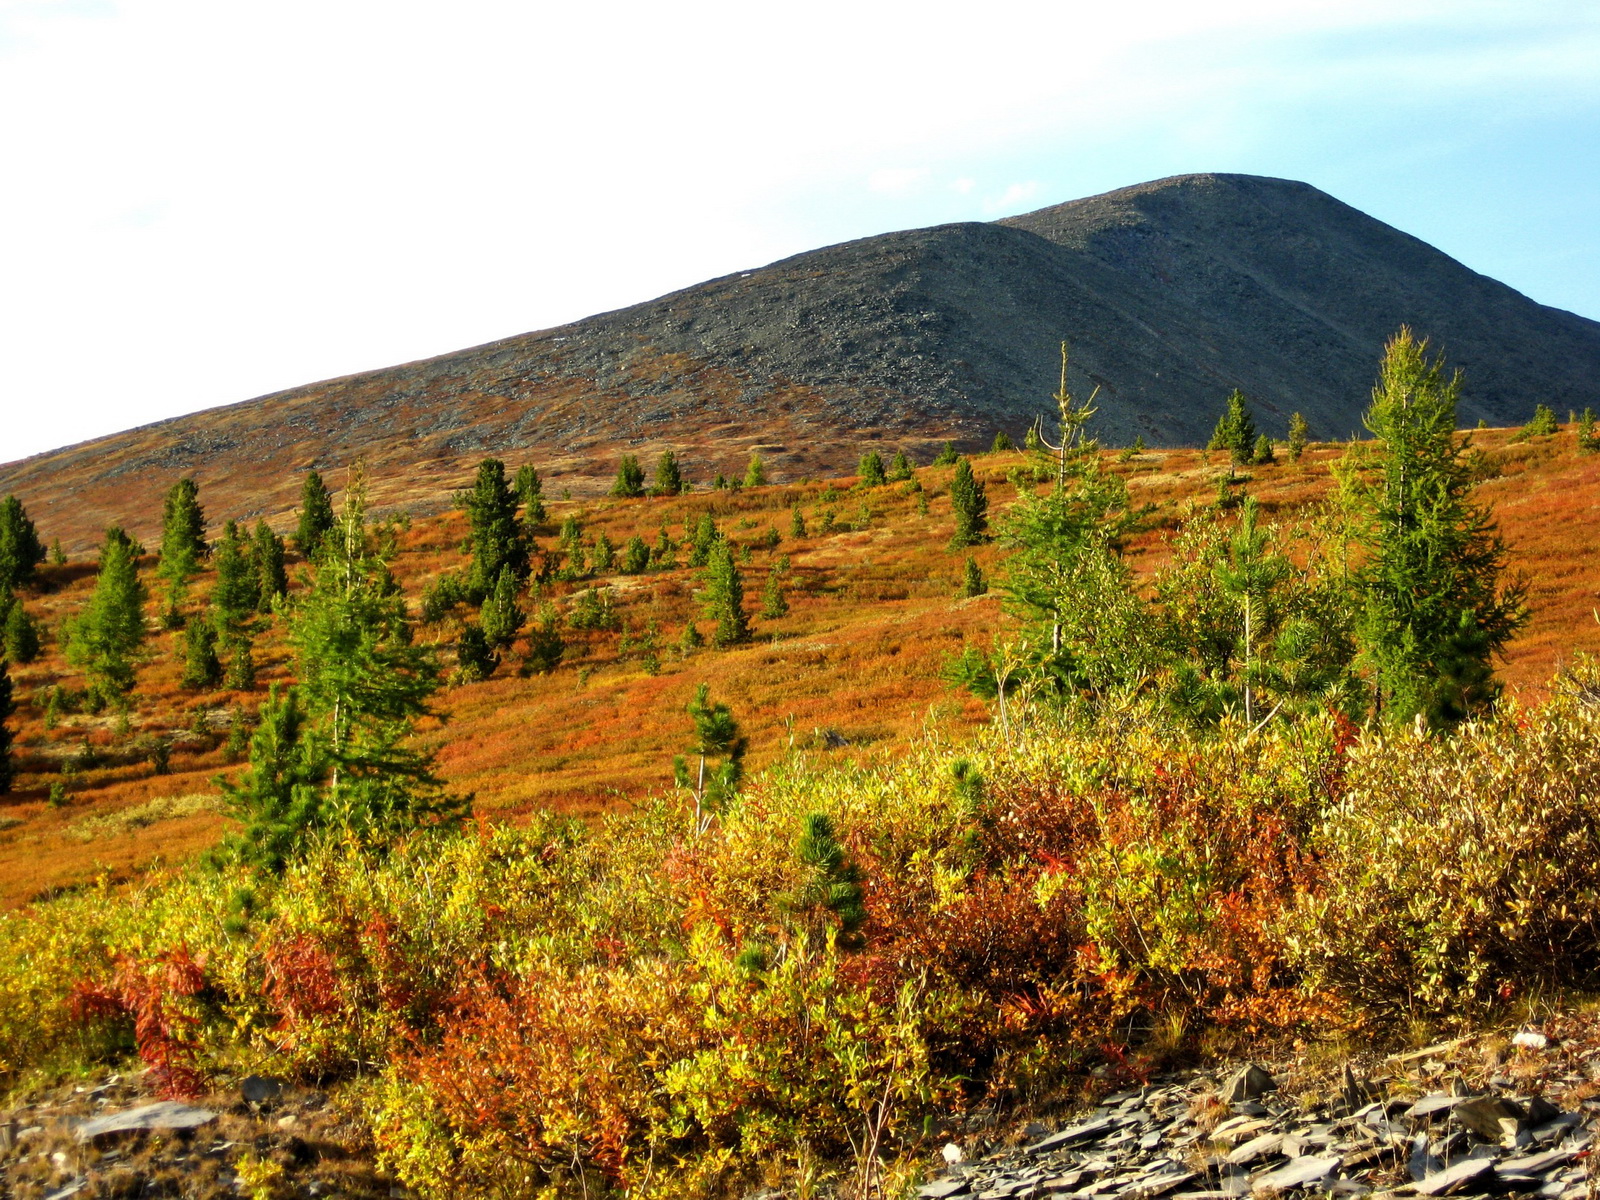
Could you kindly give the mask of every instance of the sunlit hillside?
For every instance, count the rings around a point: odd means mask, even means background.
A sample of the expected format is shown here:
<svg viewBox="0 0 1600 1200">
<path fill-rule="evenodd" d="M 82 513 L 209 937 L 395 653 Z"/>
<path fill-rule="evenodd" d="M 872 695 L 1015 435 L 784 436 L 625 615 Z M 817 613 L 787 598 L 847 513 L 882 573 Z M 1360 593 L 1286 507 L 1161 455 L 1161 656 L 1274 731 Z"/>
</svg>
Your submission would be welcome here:
<svg viewBox="0 0 1600 1200">
<path fill-rule="evenodd" d="M 855 479 L 820 480 L 656 499 L 551 500 L 546 545 L 568 515 L 580 519 L 586 540 L 603 533 L 620 550 L 634 535 L 653 545 L 663 526 L 679 545 L 708 511 L 738 547 L 755 641 L 732 650 L 679 648 L 686 622 L 708 629 L 695 599 L 698 572 L 685 567 L 550 585 L 542 598 L 565 610 L 584 587 L 610 585 L 621 628 L 565 631 L 566 657 L 550 674 L 524 673 L 515 651 L 489 680 L 446 688 L 423 729 L 451 786 L 474 794 L 477 811 L 504 820 L 544 807 L 589 814 L 621 806 L 671 783 L 671 760 L 687 743 L 685 704 L 702 681 L 733 708 L 751 740 L 750 764 L 758 768 L 798 741 L 841 757 L 893 755 L 930 723 L 955 737 L 990 718 L 986 706 L 942 680 L 941 667 L 968 640 L 985 642 L 1004 620 L 998 588 L 973 599 L 961 595 L 965 551 L 951 551 L 950 468 L 922 468 L 917 483 L 860 489 Z M 0 902 L 9 907 L 105 873 L 120 876 L 195 853 L 215 841 L 223 825 L 215 779 L 238 769 L 228 740 L 234 721 L 247 722 L 272 682 L 288 679 L 282 619 L 266 619 L 256 643 L 257 686 L 249 692 L 193 692 L 180 686 L 181 633 L 156 631 L 161 588 L 151 555 L 142 559 L 151 632 L 128 719 L 61 710 L 46 728 L 48 690 L 83 686 L 59 654 L 57 626 L 83 605 L 93 584 L 93 561 L 81 554 L 63 566 L 46 566 L 24 602 L 48 633 L 40 659 L 14 668 L 18 776 L 13 793 L 0 799 Z M 1600 573 L 1592 547 L 1600 503 L 1600 456 L 1579 454 L 1570 428 L 1551 437 L 1514 441 L 1514 431 L 1481 431 L 1483 499 L 1491 503 L 1530 587 L 1533 621 L 1511 648 L 1503 673 L 1515 690 L 1538 691 L 1564 656 L 1600 646 Z M 1126 476 L 1135 499 L 1154 507 L 1127 553 L 1145 577 L 1165 555 L 1166 540 L 1188 508 L 1213 502 L 1224 467 L 1218 455 L 1180 451 L 1104 452 L 1106 467 Z M 465 564 L 466 517 L 459 511 L 412 520 L 397 512 L 395 572 L 414 608 L 429 582 Z M 1333 493 L 1331 469 L 1344 447 L 1314 445 L 1300 462 L 1250 468 L 1249 490 L 1273 519 L 1290 521 Z M 1038 464 L 1019 451 L 975 458 L 996 521 Z M 764 581 L 782 555 L 787 615 L 759 617 Z M 449 618 L 417 629 L 450 667 L 458 622 Z M 1004 544 L 989 543 L 972 554 L 994 585 L 1003 579 Z M 160 515 L 160 494 L 123 518 L 146 528 Z M 157 774 L 153 745 L 171 745 L 166 772 Z M 206 505 L 213 538 L 230 514 Z M 212 583 L 208 572 L 190 598 L 197 607 Z M 56 783 L 64 784 L 64 803 L 48 801 Z M 660 670 L 646 670 L 652 643 Z M 793 536 L 797 509 L 807 533 Z"/>
</svg>

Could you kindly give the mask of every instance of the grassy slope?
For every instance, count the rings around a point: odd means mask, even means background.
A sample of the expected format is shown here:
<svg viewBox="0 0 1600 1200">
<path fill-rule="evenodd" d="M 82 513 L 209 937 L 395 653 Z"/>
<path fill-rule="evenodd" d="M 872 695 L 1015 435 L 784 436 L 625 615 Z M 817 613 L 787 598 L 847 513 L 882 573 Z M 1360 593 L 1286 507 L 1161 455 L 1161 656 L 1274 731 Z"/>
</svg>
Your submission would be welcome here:
<svg viewBox="0 0 1600 1200">
<path fill-rule="evenodd" d="M 850 743 L 838 754 L 890 754 L 929 719 L 959 727 L 987 720 L 985 708 L 940 682 L 940 663 L 968 637 L 984 638 L 1000 621 L 996 598 L 958 599 L 962 556 L 949 552 L 948 468 L 918 472 L 931 500 L 925 517 L 899 486 L 873 490 L 868 527 L 790 540 L 789 507 L 799 503 L 814 531 L 823 483 L 655 500 L 554 502 L 553 521 L 578 511 L 590 537 L 603 529 L 619 549 L 635 532 L 651 543 L 664 520 L 675 538 L 708 507 L 737 543 L 753 542 L 772 523 L 784 537 L 777 552 L 756 548 L 745 572 L 747 608 L 756 612 L 768 564 L 780 552 L 791 555 L 790 614 L 775 621 L 756 619 L 757 642 L 734 650 L 665 655 L 658 677 L 618 654 L 618 633 L 569 634 L 568 660 L 552 675 L 521 678 L 508 666 L 487 682 L 449 689 L 439 696 L 443 724 L 428 723 L 422 735 L 438 746 L 442 774 L 488 812 L 507 817 L 541 805 L 588 813 L 615 806 L 669 781 L 671 757 L 687 740 L 683 706 L 702 679 L 733 706 L 751 739 L 753 767 L 771 759 L 788 740 L 834 729 Z M 216 794 L 213 777 L 229 769 L 220 746 L 230 705 L 253 709 L 270 681 L 287 678 L 280 624 L 274 623 L 257 645 L 260 686 L 252 694 L 194 694 L 178 686 L 177 634 L 152 633 L 129 736 L 119 738 L 110 718 L 71 715 L 47 733 L 39 710 L 24 702 L 14 720 L 21 759 L 16 791 L 0 800 L 0 905 L 10 906 L 105 871 L 121 875 L 196 852 L 216 839 L 224 820 L 204 798 Z M 1570 432 L 1535 443 L 1509 444 L 1509 433 L 1493 430 L 1477 438 L 1498 473 L 1480 493 L 1495 506 L 1517 568 L 1530 576 L 1534 620 L 1512 648 L 1504 673 L 1514 689 L 1537 691 L 1563 656 L 1600 646 L 1600 626 L 1593 616 L 1600 579 L 1591 549 L 1594 514 L 1600 507 L 1600 457 L 1577 455 Z M 1157 505 L 1153 527 L 1129 548 L 1136 570 L 1146 574 L 1163 559 L 1165 538 L 1186 503 L 1211 499 L 1217 467 L 1192 450 L 1147 453 L 1114 468 L 1128 475 L 1136 497 Z M 630 628 L 654 619 L 669 644 L 696 615 L 694 571 L 679 570 L 613 579 Z M 464 517 L 457 512 L 417 522 L 402 537 L 396 572 L 412 598 L 435 575 L 463 564 Z M 1302 462 L 1254 469 L 1251 490 L 1280 517 L 1329 493 L 1336 447 L 1313 449 Z M 81 563 L 45 570 L 46 588 L 26 602 L 51 628 L 86 600 L 93 569 Z M 69 805 L 53 810 L 44 802 L 61 760 L 88 740 L 114 761 L 76 774 Z M 39 662 L 13 670 L 19 702 L 54 682 L 75 683 L 52 640 Z M 161 777 L 122 751 L 141 732 L 178 736 L 169 774 Z M 1021 454 L 979 457 L 994 515 L 1013 497 L 1004 475 L 1024 461 Z M 862 499 L 839 482 L 838 521 L 855 521 Z M 975 555 L 992 576 L 1001 551 L 989 545 Z M 450 642 L 448 627 L 424 627 L 421 638 Z"/>
</svg>

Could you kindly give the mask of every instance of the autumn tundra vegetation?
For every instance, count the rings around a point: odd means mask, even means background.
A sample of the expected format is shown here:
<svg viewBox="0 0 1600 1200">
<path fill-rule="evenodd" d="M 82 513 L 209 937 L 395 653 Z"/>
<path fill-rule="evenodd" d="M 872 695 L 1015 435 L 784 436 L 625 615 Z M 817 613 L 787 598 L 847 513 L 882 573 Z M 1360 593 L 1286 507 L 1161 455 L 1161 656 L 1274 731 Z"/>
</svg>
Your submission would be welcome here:
<svg viewBox="0 0 1600 1200">
<path fill-rule="evenodd" d="M 1507 695 L 1498 667 L 1539 622 L 1540 580 L 1517 574 L 1489 492 L 1497 471 L 1558 460 L 1589 480 L 1596 443 L 1591 413 L 1562 426 L 1547 409 L 1514 435 L 1457 431 L 1458 378 L 1405 330 L 1381 361 L 1362 441 L 1316 444 L 1298 416 L 1281 444 L 1258 432 L 1246 396 L 1228 397 L 1211 446 L 1153 485 L 1139 471 L 1162 456 L 1094 443 L 1091 404 L 1059 389 L 1060 426 L 923 468 L 869 449 L 849 485 L 770 482 L 762 463 L 694 490 L 679 459 L 623 457 L 603 509 L 550 497 L 536 467 L 484 460 L 447 521 L 370 514 L 359 466 L 335 495 L 310 471 L 292 537 L 227 521 L 214 542 L 192 480 L 168 493 L 158 556 L 110 528 L 93 566 L 53 562 L 17 500 L 0 507 L 6 662 L 0 681 L 0 786 L 45 796 L 40 819 L 77 810 L 96 787 L 137 797 L 181 774 L 219 798 L 202 854 L 62 886 L 0 918 L 0 1074 L 10 1086 L 133 1055 L 175 1096 L 251 1071 L 319 1081 L 369 1130 L 384 1169 L 425 1196 L 722 1192 L 851 1162 L 836 1186 L 887 1194 L 912 1182 L 941 1115 L 981 1103 L 1037 1102 L 1085 1077 L 1136 1078 L 1164 1060 L 1270 1041 L 1357 1035 L 1379 1041 L 1475 1021 L 1595 981 L 1600 952 L 1600 665 L 1579 653 L 1522 696 Z M 606 682 L 633 688 L 616 739 L 665 742 L 648 786 L 584 813 L 555 803 L 499 804 L 451 756 L 454 729 L 504 717 L 531 743 Z M 845 615 L 892 603 L 888 622 L 937 619 L 901 693 L 874 694 L 856 659 L 821 663 L 813 728 L 759 714 L 782 647 L 850 636 Z M 856 689 L 912 715 L 876 744 L 852 745 L 842 712 Z M 870 594 L 844 570 L 894 550 L 928 590 Z M 225 722 L 154 733 L 150 713 L 225 692 Z M 152 800 L 77 819 L 131 832 Z M 62 594 L 76 599 L 49 629 L 29 611 Z M 55 682 L 16 687 L 47 662 Z"/>
</svg>

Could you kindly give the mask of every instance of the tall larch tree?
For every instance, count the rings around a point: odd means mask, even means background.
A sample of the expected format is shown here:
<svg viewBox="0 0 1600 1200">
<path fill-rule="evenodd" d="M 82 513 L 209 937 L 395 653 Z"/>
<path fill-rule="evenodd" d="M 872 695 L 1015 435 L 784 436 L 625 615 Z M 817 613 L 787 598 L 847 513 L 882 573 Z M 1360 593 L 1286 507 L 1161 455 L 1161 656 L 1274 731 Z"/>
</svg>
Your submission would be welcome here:
<svg viewBox="0 0 1600 1200">
<path fill-rule="evenodd" d="M 1226 451 L 1234 465 L 1244 465 L 1250 462 L 1255 451 L 1258 432 L 1249 409 L 1247 397 L 1236 388 L 1227 399 L 1224 412 L 1218 421 L 1207 449 Z"/>
<path fill-rule="evenodd" d="M 1443 360 L 1428 354 L 1428 344 L 1403 327 L 1387 345 L 1365 424 L 1378 440 L 1374 479 L 1355 471 L 1346 472 L 1347 496 L 1359 516 L 1359 538 L 1368 553 L 1356 579 L 1364 602 L 1358 633 L 1363 662 L 1373 678 L 1379 712 L 1390 722 L 1408 722 L 1420 715 L 1436 728 L 1451 726 L 1493 702 L 1500 690 L 1491 662 L 1526 620 L 1524 584 L 1505 578 L 1506 548 L 1487 507 L 1473 502 L 1471 468 L 1456 432 L 1460 372 L 1445 376 Z"/>
</svg>

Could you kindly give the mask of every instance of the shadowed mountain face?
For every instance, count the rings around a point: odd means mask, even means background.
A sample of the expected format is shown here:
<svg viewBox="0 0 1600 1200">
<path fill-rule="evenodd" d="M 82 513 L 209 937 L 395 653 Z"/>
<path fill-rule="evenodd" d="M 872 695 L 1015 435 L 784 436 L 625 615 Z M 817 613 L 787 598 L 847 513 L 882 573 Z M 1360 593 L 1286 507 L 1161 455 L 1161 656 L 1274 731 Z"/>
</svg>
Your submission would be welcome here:
<svg viewBox="0 0 1600 1200">
<path fill-rule="evenodd" d="M 1071 341 L 1073 390 L 1101 387 L 1095 429 L 1109 443 L 1193 444 L 1207 438 L 1227 392 L 1237 385 L 1253 397 L 1260 426 L 1280 436 L 1297 409 L 1321 438 L 1357 431 L 1384 340 L 1404 322 L 1431 339 L 1467 377 L 1461 417 L 1501 425 L 1525 420 L 1540 400 L 1560 411 L 1600 403 L 1600 324 L 1535 302 L 1305 184 L 1251 176 L 1197 175 L 1157 181 L 990 224 L 965 223 L 894 233 L 817 250 L 612 313 L 408 365 L 333 380 L 177 419 L 0 467 L 0 491 L 17 491 L 48 533 L 84 545 L 110 520 L 150 531 L 160 491 L 185 472 L 200 479 L 213 517 L 280 513 L 292 505 L 299 472 L 365 459 L 379 481 L 379 500 L 436 508 L 483 454 L 533 462 L 581 495 L 609 477 L 618 453 L 678 448 L 696 477 L 735 469 L 758 447 L 781 477 L 845 468 L 868 442 L 924 454 L 944 437 L 984 444 L 998 427 L 1018 435 L 1036 414 L 1052 412 L 1060 340 Z"/>
</svg>

